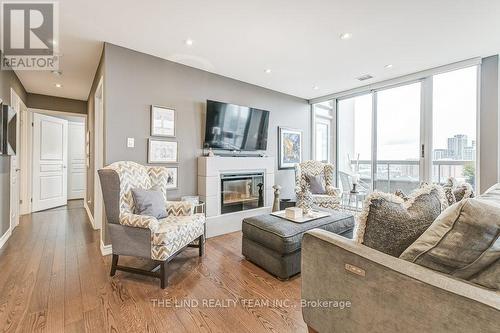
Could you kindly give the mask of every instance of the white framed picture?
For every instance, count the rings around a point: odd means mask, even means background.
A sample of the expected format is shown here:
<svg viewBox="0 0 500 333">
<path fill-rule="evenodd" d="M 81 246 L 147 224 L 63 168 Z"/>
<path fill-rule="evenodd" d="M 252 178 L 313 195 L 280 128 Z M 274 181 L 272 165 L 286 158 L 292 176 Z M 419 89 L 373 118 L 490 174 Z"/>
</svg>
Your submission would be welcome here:
<svg viewBox="0 0 500 333">
<path fill-rule="evenodd" d="M 175 127 L 176 119 L 176 112 L 174 109 L 155 105 L 151 105 L 151 136 L 175 137 L 176 135 Z"/>
<path fill-rule="evenodd" d="M 179 189 L 178 188 L 178 167 L 167 167 L 167 190 Z"/>
<path fill-rule="evenodd" d="M 148 141 L 148 163 L 178 163 L 178 143 L 173 141 L 168 141 L 149 138 Z"/>
</svg>

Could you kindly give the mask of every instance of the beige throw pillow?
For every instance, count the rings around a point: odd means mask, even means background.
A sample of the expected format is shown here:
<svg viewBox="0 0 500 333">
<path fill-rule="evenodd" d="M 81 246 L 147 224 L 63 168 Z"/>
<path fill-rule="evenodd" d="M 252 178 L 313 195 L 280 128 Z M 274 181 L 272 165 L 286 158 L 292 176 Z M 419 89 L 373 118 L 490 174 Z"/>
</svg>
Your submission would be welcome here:
<svg viewBox="0 0 500 333">
<path fill-rule="evenodd" d="M 471 198 L 460 201 L 446 209 L 426 231 L 408 248 L 401 254 L 400 258 L 450 275 L 476 283 L 491 289 L 500 290 L 500 186 L 497 185 L 478 198 Z"/>
</svg>

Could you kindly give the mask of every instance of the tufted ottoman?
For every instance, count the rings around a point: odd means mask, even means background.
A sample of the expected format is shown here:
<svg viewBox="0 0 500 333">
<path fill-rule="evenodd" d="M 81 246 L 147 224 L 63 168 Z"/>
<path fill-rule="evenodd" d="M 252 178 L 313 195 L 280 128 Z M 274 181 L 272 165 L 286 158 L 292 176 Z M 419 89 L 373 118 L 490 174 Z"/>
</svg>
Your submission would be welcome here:
<svg viewBox="0 0 500 333">
<path fill-rule="evenodd" d="M 301 241 L 304 233 L 311 229 L 318 228 L 323 229 L 341 235 L 345 237 L 352 238 L 352 233 L 354 226 L 354 217 L 348 213 L 337 211 L 332 211 L 330 216 L 303 223 L 295 223 L 282 218 L 267 214 L 253 217 L 245 218 L 242 224 L 242 254 L 250 261 L 281 279 L 286 279 L 300 272 L 301 264 Z"/>
</svg>

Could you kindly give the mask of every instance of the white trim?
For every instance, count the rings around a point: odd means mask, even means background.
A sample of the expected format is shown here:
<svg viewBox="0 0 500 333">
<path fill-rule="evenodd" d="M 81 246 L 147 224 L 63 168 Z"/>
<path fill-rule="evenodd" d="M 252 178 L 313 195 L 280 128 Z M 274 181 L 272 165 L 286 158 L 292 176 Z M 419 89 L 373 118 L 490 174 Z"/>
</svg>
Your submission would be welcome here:
<svg viewBox="0 0 500 333">
<path fill-rule="evenodd" d="M 433 77 L 428 77 L 423 80 L 421 86 L 421 122 L 420 127 L 421 133 L 420 144 L 424 146 L 424 156 L 422 157 L 420 147 L 419 151 L 420 159 L 420 178 L 426 182 L 432 183 L 433 177 L 433 153 L 434 149 L 433 132 Z"/>
<path fill-rule="evenodd" d="M 87 119 L 88 115 L 87 114 L 77 113 L 72 112 L 60 111 L 45 109 L 32 108 L 28 108 L 28 110 L 35 113 L 39 113 L 52 116 L 63 116 L 82 117 L 86 119 Z"/>
<path fill-rule="evenodd" d="M 32 205 L 31 201 L 32 197 L 32 179 L 33 171 L 32 173 L 33 157 L 32 153 L 33 145 L 33 127 L 29 124 L 33 122 L 33 114 L 36 113 L 52 116 L 71 116 L 84 118 L 86 129 L 88 116 L 87 114 L 51 110 L 26 107 L 26 120 L 28 124 L 25 128 L 28 133 L 23 133 L 20 142 L 21 155 L 21 160 L 26 159 L 26 172 L 21 167 L 21 176 L 28 186 L 28 190 L 20 192 L 20 199 L 27 202 L 27 211 L 23 209 L 23 214 L 28 214 L 32 212 Z"/>
<path fill-rule="evenodd" d="M 100 168 L 104 167 L 104 93 L 103 76 L 101 76 L 94 95 L 94 165 L 92 166 L 93 170 L 92 169 L 94 180 L 94 189 L 93 202 L 94 212 L 93 216 L 95 228 L 100 229 L 100 239 L 103 243 L 103 202 L 99 178 L 97 171 Z M 96 107 L 98 102 L 100 107 Z"/>
<path fill-rule="evenodd" d="M 9 227 L 9 228 L 0 238 L 0 249 L 4 246 L 9 239 L 12 233 L 12 229 Z"/>
<path fill-rule="evenodd" d="M 100 244 L 100 249 L 102 256 L 112 255 L 112 246 L 111 244 L 107 245 L 104 245 L 103 241 L 101 239 Z"/>
<path fill-rule="evenodd" d="M 91 213 L 90 209 L 87 204 L 86 197 L 84 200 L 84 207 L 86 211 L 87 215 L 91 225 L 94 230 L 98 230 L 99 229 L 95 227 L 95 224 L 94 219 Z"/>
<path fill-rule="evenodd" d="M 356 88 L 320 97 L 309 100 L 310 105 L 311 104 L 319 103 L 333 99 L 337 99 L 357 94 L 362 94 L 374 90 L 378 90 L 396 85 L 407 83 L 414 81 L 421 80 L 427 77 L 447 72 L 481 64 L 482 59 L 480 56 L 462 61 L 422 71 L 407 75 L 402 76 L 387 80 L 382 81 Z"/>
<path fill-rule="evenodd" d="M 482 77 L 481 73 L 482 69 L 482 65 L 477 66 L 476 84 L 477 82 L 476 101 L 476 150 L 475 173 L 475 187 L 474 189 L 476 193 L 481 193 L 481 184 L 480 180 L 481 176 L 481 106 L 482 98 L 481 93 Z M 498 127 L 497 130 L 498 133 Z"/>
<path fill-rule="evenodd" d="M 21 206 L 20 202 L 21 198 L 21 152 L 21 147 L 19 146 L 14 155 L 10 157 L 9 170 L 9 197 L 10 201 L 9 208 L 9 225 L 11 230 L 18 226 L 21 213 Z M 17 117 L 16 128 L 16 141 L 20 143 L 21 133 L 21 106 L 22 100 L 12 87 L 10 89 L 10 103 L 15 112 Z M 14 195 L 18 196 L 13 200 Z M 15 182 L 12 180 L 15 179 Z"/>
<path fill-rule="evenodd" d="M 31 213 L 31 204 L 32 182 L 31 177 L 32 167 L 31 162 L 32 124 L 32 114 L 27 106 L 21 101 L 22 105 L 20 119 L 21 119 L 20 138 L 19 144 L 20 150 L 20 159 L 21 163 L 20 168 L 20 187 L 21 185 L 20 198 L 23 204 L 20 204 L 20 215 L 23 215 Z"/>
<path fill-rule="evenodd" d="M 498 163 L 497 165 L 498 169 L 497 182 L 500 182 L 500 98 L 497 98 L 498 105 L 497 108 L 497 119 L 498 117 L 497 131 L 498 149 Z M 500 94 L 500 52 L 498 52 L 497 57 L 498 74 L 497 79 L 498 86 L 497 87 L 497 92 L 499 92 Z"/>
</svg>

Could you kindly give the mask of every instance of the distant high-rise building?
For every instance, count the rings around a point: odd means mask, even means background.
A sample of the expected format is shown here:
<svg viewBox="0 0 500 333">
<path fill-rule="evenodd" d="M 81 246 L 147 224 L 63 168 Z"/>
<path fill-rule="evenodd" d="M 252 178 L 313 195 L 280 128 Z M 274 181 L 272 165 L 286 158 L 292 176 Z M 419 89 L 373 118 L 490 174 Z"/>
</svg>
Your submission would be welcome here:
<svg viewBox="0 0 500 333">
<path fill-rule="evenodd" d="M 462 134 L 458 134 L 451 138 L 448 138 L 448 149 L 452 159 L 459 160 L 463 160 L 464 158 L 464 153 L 465 147 L 469 146 L 468 145 L 468 139 L 467 135 Z"/>
<path fill-rule="evenodd" d="M 447 149 L 434 149 L 434 160 L 438 160 L 449 159 L 450 157 L 449 150 Z"/>
<path fill-rule="evenodd" d="M 463 156 L 463 160 L 465 160 L 472 161 L 476 159 L 476 150 L 475 146 L 470 146 L 472 147 L 465 147 L 464 149 Z"/>
</svg>

